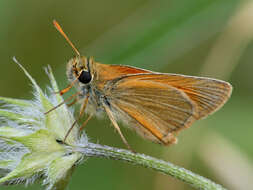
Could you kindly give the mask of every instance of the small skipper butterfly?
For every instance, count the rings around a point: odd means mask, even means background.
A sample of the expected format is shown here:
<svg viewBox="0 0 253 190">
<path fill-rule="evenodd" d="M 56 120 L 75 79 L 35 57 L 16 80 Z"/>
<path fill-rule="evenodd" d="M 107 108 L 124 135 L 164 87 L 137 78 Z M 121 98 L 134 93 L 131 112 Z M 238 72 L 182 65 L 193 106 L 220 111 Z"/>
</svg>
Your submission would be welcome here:
<svg viewBox="0 0 253 190">
<path fill-rule="evenodd" d="M 68 62 L 67 67 L 67 76 L 70 82 L 69 86 L 59 92 L 61 95 L 65 93 L 75 86 L 78 92 L 65 101 L 75 98 L 72 104 L 76 102 L 81 102 L 80 117 L 86 112 L 89 116 L 82 126 L 82 130 L 90 118 L 103 112 L 106 113 L 125 144 L 130 149 L 129 145 L 121 131 L 117 121 L 121 120 L 128 126 L 133 129 L 144 138 L 163 145 L 168 145 L 176 143 L 175 134 L 184 129 L 189 127 L 197 120 L 204 118 L 213 113 L 223 106 L 230 96 L 232 91 L 232 86 L 227 82 L 215 79 L 203 77 L 189 76 L 178 74 L 160 73 L 134 67 L 119 65 L 110 65 L 98 63 L 91 57 L 81 56 L 78 51 L 63 31 L 59 24 L 55 21 L 53 21 L 55 27 L 64 37 L 71 46 L 77 55 Z M 75 122 L 66 135 L 65 140 L 75 124 Z M 47 111 L 48 113 L 54 109 Z"/>
</svg>

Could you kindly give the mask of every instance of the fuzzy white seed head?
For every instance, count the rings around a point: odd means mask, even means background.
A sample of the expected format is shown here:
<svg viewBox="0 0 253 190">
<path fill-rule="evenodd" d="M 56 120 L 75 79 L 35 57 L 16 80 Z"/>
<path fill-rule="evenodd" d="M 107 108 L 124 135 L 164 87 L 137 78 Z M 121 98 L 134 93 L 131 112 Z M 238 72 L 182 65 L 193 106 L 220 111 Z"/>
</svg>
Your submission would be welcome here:
<svg viewBox="0 0 253 190">
<path fill-rule="evenodd" d="M 0 180 L 0 184 L 5 185 L 17 184 L 22 183 L 27 184 L 32 183 L 38 179 L 42 179 L 43 184 L 47 186 L 47 190 L 65 189 L 68 183 L 70 177 L 75 167 L 73 167 L 83 159 L 83 154 L 74 151 L 69 147 L 80 146 L 85 146 L 88 142 L 88 138 L 84 133 L 80 134 L 78 127 L 74 127 L 64 144 L 60 143 L 64 138 L 68 130 L 74 121 L 73 112 L 68 109 L 66 105 L 64 105 L 47 114 L 43 114 L 63 101 L 62 96 L 53 93 L 59 91 L 58 87 L 51 70 L 49 66 L 46 70 L 51 82 L 51 86 L 49 89 L 49 95 L 45 95 L 35 81 L 23 67 L 16 61 L 31 81 L 34 88 L 34 100 L 23 100 L 0 97 Z"/>
</svg>

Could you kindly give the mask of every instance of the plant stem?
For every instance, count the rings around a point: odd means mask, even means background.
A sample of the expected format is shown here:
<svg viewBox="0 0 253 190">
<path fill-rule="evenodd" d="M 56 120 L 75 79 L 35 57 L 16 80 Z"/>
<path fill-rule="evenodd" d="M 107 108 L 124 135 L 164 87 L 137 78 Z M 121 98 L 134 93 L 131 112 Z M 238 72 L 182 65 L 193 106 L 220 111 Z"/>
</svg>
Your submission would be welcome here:
<svg viewBox="0 0 253 190">
<path fill-rule="evenodd" d="M 208 179 L 201 176 L 190 171 L 175 165 L 169 162 L 166 162 L 143 154 L 135 153 L 127 150 L 115 148 L 107 146 L 91 143 L 84 147 L 74 147 L 75 151 L 81 152 L 84 156 L 89 157 L 101 157 L 128 162 L 137 165 L 152 169 L 171 176 L 176 178 L 189 184 L 193 187 L 197 189 L 214 190 L 225 190 L 225 188 L 215 183 Z"/>
</svg>

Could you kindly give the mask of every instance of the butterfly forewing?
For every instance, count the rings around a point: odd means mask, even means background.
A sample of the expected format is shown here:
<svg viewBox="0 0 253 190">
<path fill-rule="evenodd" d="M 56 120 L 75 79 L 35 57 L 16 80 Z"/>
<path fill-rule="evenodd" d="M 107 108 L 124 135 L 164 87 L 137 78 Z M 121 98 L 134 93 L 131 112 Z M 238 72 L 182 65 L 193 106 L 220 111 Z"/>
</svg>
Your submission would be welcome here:
<svg viewBox="0 0 253 190">
<path fill-rule="evenodd" d="M 181 75 L 173 74 L 150 74 L 146 75 L 140 75 L 135 77 L 141 77 L 141 80 L 156 82 L 169 85 L 174 87 L 186 93 L 189 98 L 197 104 L 197 119 L 200 119 L 209 115 L 217 110 L 227 101 L 231 94 L 232 88 L 230 84 L 226 82 L 214 79 L 207 78 L 203 77 L 197 77 Z"/>
<path fill-rule="evenodd" d="M 191 125 L 196 119 L 200 119 L 214 112 L 224 104 L 231 94 L 231 86 L 225 82 L 213 79 L 172 74 L 148 73 L 139 73 L 122 76 L 108 82 L 106 86 L 108 87 L 107 92 L 109 94 L 111 103 L 120 114 L 119 118 L 126 121 L 126 117 L 130 118 L 131 127 L 135 129 L 141 135 L 153 141 L 165 144 L 170 144 L 174 142 L 173 133 Z"/>
<path fill-rule="evenodd" d="M 194 120 L 195 106 L 185 93 L 171 86 L 156 82 L 142 80 L 142 78 L 136 79 L 130 79 L 127 77 L 116 82 L 110 90 L 111 100 L 112 105 L 121 114 L 123 121 L 127 117 L 131 119 L 130 125 L 140 134 L 144 137 L 159 143 L 168 144 L 175 142 L 172 133 L 177 131 L 184 127 L 189 126 Z"/>
</svg>

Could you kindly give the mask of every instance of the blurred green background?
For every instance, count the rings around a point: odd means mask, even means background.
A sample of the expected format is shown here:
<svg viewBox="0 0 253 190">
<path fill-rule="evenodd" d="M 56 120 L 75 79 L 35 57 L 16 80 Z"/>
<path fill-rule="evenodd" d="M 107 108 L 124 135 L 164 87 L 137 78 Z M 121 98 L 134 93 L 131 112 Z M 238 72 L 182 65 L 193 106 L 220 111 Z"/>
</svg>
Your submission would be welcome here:
<svg viewBox="0 0 253 190">
<path fill-rule="evenodd" d="M 71 48 L 55 29 L 52 24 L 52 20 L 56 19 L 82 54 L 92 56 L 98 61 L 107 64 L 124 64 L 162 72 L 179 73 L 189 75 L 207 76 L 226 80 L 232 83 L 234 90 L 231 98 L 227 104 L 218 112 L 204 120 L 196 122 L 191 128 L 179 133 L 179 144 L 169 147 L 162 147 L 137 137 L 132 131 L 122 129 L 130 144 L 136 151 L 167 160 L 207 177 L 231 189 L 253 189 L 253 145 L 252 141 L 253 129 L 253 78 L 252 74 L 253 68 L 253 1 L 241 0 L 161 0 L 155 1 L 149 0 L 109 0 L 105 1 L 93 0 L 63 1 L 57 0 L 34 1 L 0 0 L 0 52 L 1 56 L 0 83 L 0 96 L 30 99 L 31 95 L 31 87 L 23 73 L 11 59 L 14 55 L 32 75 L 42 87 L 46 87 L 49 82 L 43 68 L 50 64 L 62 89 L 68 84 L 65 74 L 65 66 L 67 62 L 74 54 Z M 177 189 L 191 189 L 188 185 L 167 176 L 139 167 L 116 161 L 100 159 L 87 159 L 75 172 L 68 188 L 72 190 L 87 189 L 133 190 L 137 189 L 154 190 Z M 108 119 L 101 120 L 93 119 L 86 128 L 87 133 L 91 141 L 118 147 L 125 148 L 119 136 L 110 125 Z M 0 186 L 1 190 L 26 189 L 22 186 L 7 187 Z M 34 190 L 41 189 L 39 183 L 26 188 Z"/>
</svg>

